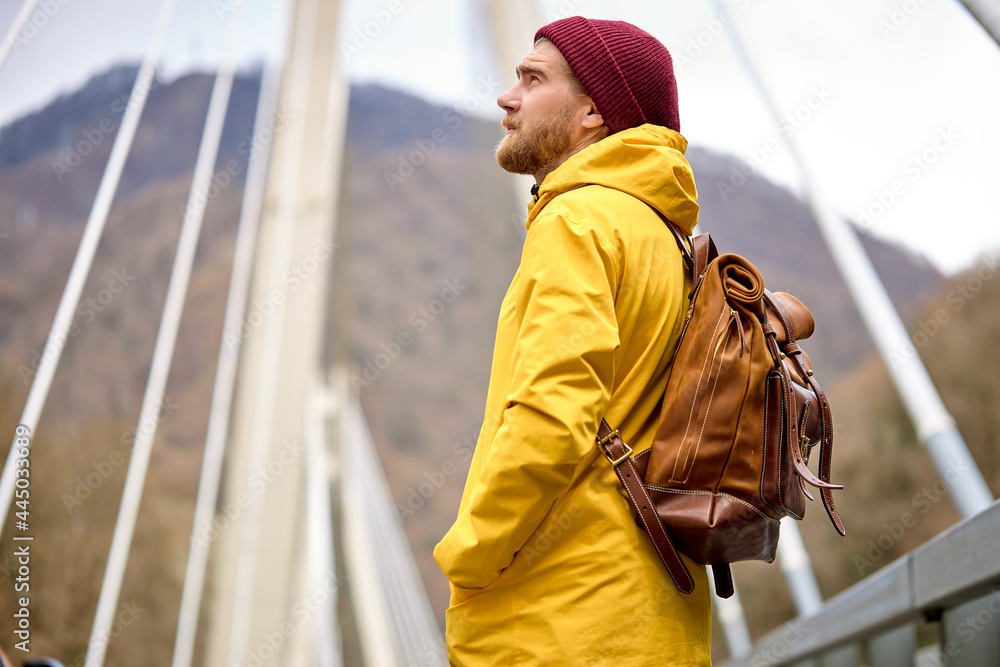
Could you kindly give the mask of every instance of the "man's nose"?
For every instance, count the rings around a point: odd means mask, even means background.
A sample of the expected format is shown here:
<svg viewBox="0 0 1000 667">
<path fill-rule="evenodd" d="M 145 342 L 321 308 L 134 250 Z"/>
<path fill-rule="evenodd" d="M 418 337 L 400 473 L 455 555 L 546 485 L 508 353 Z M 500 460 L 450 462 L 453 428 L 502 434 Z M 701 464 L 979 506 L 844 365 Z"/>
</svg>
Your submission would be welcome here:
<svg viewBox="0 0 1000 667">
<path fill-rule="evenodd" d="M 497 102 L 498 106 L 508 113 L 516 111 L 519 103 L 515 95 L 513 93 L 514 89 L 513 87 L 497 97 Z"/>
</svg>

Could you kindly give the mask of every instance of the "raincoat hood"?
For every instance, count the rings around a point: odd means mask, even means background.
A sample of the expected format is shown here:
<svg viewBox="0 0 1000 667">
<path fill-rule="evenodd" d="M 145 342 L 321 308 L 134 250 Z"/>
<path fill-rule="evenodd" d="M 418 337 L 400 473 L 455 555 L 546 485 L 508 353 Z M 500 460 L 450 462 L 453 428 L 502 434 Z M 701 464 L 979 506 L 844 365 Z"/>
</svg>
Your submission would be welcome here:
<svg viewBox="0 0 1000 667">
<path fill-rule="evenodd" d="M 526 226 L 530 229 L 531 224 L 548 202 L 560 194 L 585 185 L 599 185 L 621 191 L 642 201 L 691 234 L 698 221 L 697 191 L 691 167 L 684 156 L 688 141 L 679 133 L 661 126 L 646 124 L 613 134 L 573 155 L 545 178 L 529 208 Z"/>
</svg>

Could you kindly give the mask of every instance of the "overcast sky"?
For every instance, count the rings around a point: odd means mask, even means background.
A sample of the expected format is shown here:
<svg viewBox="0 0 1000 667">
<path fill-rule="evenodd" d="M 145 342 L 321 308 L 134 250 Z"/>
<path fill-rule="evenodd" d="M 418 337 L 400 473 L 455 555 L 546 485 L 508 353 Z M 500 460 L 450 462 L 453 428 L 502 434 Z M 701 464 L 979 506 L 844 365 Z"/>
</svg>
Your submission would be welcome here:
<svg viewBox="0 0 1000 667">
<path fill-rule="evenodd" d="M 733 24 L 743 35 L 782 114 L 792 114 L 784 128 L 797 141 L 824 196 L 840 213 L 865 222 L 874 233 L 899 240 L 949 273 L 973 264 L 982 253 L 1000 248 L 1000 210 L 994 189 L 1000 178 L 1000 49 L 955 0 L 844 0 L 835 4 L 790 0 L 727 0 Z M 691 143 L 757 160 L 766 175 L 798 189 L 798 177 L 783 148 L 774 149 L 781 137 L 733 54 L 709 1 L 552 0 L 538 3 L 542 22 L 572 14 L 629 20 L 659 37 L 673 54 L 678 78 L 682 131 Z M 457 104 L 496 81 L 476 0 L 347 0 L 340 46 L 349 48 L 375 12 L 400 8 L 365 46 L 352 53 L 346 66 L 353 79 L 388 83 L 438 102 Z M 160 0 L 52 0 L 56 13 L 38 8 L 33 19 L 44 27 L 21 34 L 25 38 L 0 72 L 0 125 L 42 105 L 56 94 L 76 88 L 92 74 L 122 60 L 138 61 L 151 32 Z M 215 7 L 238 0 L 180 0 L 161 69 L 169 78 L 194 67 L 209 68 L 217 61 L 225 24 Z M 285 33 L 285 3 L 281 0 L 242 0 L 249 2 L 250 36 L 241 52 L 243 62 L 280 55 Z M 6 32 L 19 8 L 20 0 L 0 1 L 0 32 Z M 500 119 L 492 100 L 503 90 L 496 88 L 476 109 L 485 116 Z M 503 70 L 502 87 L 512 83 L 512 63 Z M 702 192 L 719 184 L 699 182 Z M 525 52 L 530 45 L 531 28 L 526 29 Z"/>
</svg>

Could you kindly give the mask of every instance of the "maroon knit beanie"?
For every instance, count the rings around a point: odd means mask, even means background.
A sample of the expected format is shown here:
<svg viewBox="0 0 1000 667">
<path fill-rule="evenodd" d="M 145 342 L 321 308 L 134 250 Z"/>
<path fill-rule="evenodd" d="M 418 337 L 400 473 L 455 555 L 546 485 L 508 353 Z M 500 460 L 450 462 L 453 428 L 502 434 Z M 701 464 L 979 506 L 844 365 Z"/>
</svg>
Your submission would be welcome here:
<svg viewBox="0 0 1000 667">
<path fill-rule="evenodd" d="M 676 131 L 680 130 L 676 88 L 671 56 L 667 50 L 655 37 L 627 22 L 589 19 L 579 16 L 554 21 L 536 32 L 535 41 L 543 37 L 552 42 L 564 57 L 590 97 L 612 133 L 647 123 L 664 126 Z"/>
</svg>

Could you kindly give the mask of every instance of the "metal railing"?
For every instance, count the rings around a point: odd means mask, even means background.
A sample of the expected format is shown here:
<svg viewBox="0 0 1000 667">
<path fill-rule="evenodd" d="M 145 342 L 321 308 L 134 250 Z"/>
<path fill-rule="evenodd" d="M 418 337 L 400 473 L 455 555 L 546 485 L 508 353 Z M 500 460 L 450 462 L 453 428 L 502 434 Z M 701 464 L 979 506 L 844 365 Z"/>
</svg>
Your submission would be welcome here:
<svg viewBox="0 0 1000 667">
<path fill-rule="evenodd" d="M 749 657 L 724 661 L 719 667 L 755 667 L 796 665 L 807 659 L 838 654 L 838 664 L 860 664 L 856 655 L 853 662 L 842 657 L 854 644 L 865 643 L 871 667 L 882 667 L 888 662 L 875 660 L 870 656 L 889 653 L 896 664 L 913 664 L 917 633 L 900 629 L 921 619 L 941 622 L 940 655 L 947 656 L 947 663 L 937 659 L 936 664 L 954 667 L 1000 665 L 1000 630 L 1000 509 L 1000 501 L 982 512 L 961 522 L 832 598 L 814 615 L 797 618 L 770 632 L 755 643 Z M 986 609 L 986 614 L 973 612 L 971 616 L 976 622 L 967 622 L 969 603 L 976 609 Z"/>
<path fill-rule="evenodd" d="M 377 455 L 358 399 L 348 386 L 345 373 L 335 383 L 335 414 L 340 427 L 337 434 L 343 523 L 342 540 L 352 595 L 353 611 L 359 627 L 359 639 L 366 664 L 435 667 L 446 665 L 445 646 Z"/>
</svg>

